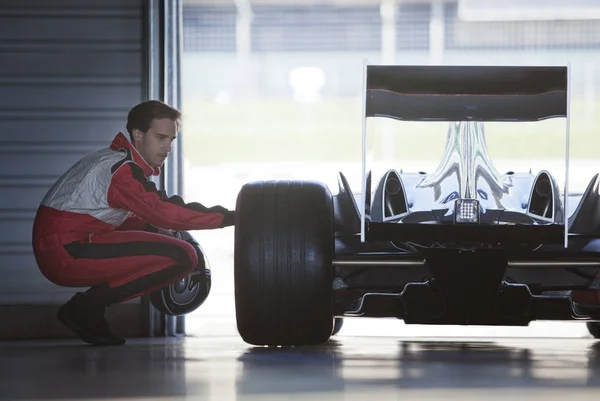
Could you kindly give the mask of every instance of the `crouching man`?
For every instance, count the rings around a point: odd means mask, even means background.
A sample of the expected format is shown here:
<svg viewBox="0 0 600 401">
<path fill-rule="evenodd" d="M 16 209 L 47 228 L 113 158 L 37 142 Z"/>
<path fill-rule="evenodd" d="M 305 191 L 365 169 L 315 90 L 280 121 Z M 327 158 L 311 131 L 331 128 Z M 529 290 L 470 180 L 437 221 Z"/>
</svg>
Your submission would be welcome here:
<svg viewBox="0 0 600 401">
<path fill-rule="evenodd" d="M 185 203 L 180 196 L 169 196 L 163 191 L 159 191 L 148 177 L 159 175 L 179 129 L 181 112 L 159 101 L 148 101 L 133 107 L 128 114 L 126 128 L 129 135 L 118 133 L 109 146 L 85 157 L 72 166 L 51 188 L 41 202 L 33 226 L 32 245 L 39 269 L 46 278 L 59 286 L 74 287 L 90 287 L 87 291 L 77 293 L 58 311 L 58 319 L 84 341 L 96 345 L 122 345 L 126 341 L 112 333 L 105 318 L 105 309 L 109 306 L 161 289 L 189 274 L 198 265 L 198 257 L 194 246 L 188 242 L 174 237 L 166 230 L 190 230 L 213 229 L 234 225 L 235 213 L 220 206 L 208 208 L 198 203 Z"/>
</svg>

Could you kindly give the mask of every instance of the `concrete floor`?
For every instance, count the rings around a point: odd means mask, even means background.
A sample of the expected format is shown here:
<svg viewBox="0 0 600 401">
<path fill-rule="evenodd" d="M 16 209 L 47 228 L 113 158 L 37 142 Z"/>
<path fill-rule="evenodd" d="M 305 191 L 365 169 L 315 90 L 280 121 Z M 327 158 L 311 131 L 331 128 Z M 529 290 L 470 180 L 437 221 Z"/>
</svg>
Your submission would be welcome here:
<svg viewBox="0 0 600 401">
<path fill-rule="evenodd" d="M 215 331 L 196 329 L 195 337 L 176 339 L 130 339 L 125 346 L 116 348 L 96 348 L 74 341 L 37 341 L 0 343 L 0 399 L 13 400 L 184 400 L 365 400 L 369 398 L 380 400 L 520 400 L 594 400 L 600 398 L 600 341 L 575 336 L 558 338 L 428 337 L 354 335 L 350 326 L 324 346 L 292 349 L 249 347 L 231 329 L 231 323 L 222 325 L 205 321 L 207 327 L 221 327 Z"/>
</svg>

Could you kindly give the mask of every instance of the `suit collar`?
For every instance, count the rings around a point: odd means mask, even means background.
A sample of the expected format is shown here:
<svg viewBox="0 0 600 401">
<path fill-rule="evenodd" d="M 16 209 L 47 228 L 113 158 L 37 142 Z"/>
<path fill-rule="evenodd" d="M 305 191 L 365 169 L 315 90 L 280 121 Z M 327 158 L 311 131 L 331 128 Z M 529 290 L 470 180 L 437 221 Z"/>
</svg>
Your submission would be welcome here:
<svg viewBox="0 0 600 401">
<path fill-rule="evenodd" d="M 110 149 L 115 150 L 128 149 L 132 155 L 134 162 L 142 168 L 146 176 L 158 176 L 160 173 L 160 168 L 152 166 L 147 163 L 130 141 L 121 131 L 115 137 L 110 145 Z"/>
</svg>

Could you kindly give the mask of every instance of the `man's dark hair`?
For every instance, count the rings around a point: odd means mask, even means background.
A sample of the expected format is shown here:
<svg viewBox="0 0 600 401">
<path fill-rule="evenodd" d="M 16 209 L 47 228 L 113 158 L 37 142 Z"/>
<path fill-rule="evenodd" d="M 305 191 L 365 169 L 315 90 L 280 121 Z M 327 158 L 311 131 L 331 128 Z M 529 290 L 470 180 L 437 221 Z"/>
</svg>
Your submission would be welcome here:
<svg viewBox="0 0 600 401">
<path fill-rule="evenodd" d="M 133 130 L 138 129 L 143 132 L 147 132 L 151 125 L 153 119 L 163 119 L 167 118 L 175 122 L 179 125 L 181 118 L 181 112 L 178 110 L 162 102 L 154 100 L 150 100 L 141 103 L 133 107 L 128 114 L 126 128 L 130 136 L 132 143 L 133 141 Z"/>
</svg>

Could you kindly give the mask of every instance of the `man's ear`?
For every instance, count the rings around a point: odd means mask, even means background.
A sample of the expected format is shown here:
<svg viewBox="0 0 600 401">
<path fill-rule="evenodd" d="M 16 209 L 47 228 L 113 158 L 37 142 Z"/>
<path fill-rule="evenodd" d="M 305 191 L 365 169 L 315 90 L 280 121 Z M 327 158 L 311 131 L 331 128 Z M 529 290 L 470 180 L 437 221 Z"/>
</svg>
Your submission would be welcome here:
<svg viewBox="0 0 600 401">
<path fill-rule="evenodd" d="M 142 135 L 143 135 L 142 131 L 138 129 L 134 129 L 132 132 L 134 141 L 140 141 L 142 139 Z"/>
</svg>

